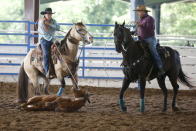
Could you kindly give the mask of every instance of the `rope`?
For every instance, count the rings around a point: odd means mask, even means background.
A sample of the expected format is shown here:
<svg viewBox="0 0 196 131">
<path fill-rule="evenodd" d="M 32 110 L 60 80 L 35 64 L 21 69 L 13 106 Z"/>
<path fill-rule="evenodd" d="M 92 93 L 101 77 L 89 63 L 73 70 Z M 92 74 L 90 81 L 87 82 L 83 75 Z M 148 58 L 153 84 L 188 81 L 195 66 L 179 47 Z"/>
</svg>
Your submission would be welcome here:
<svg viewBox="0 0 196 131">
<path fill-rule="evenodd" d="M 69 72 L 71 76 L 72 77 L 75 84 L 77 88 L 79 88 L 78 85 L 78 84 L 75 78 L 70 69 L 65 60 L 64 60 L 62 55 L 57 45 L 55 44 L 57 43 L 54 43 L 56 47 L 59 54 L 60 54 L 60 58 L 61 57 Z M 83 50 L 83 49 L 82 47 L 82 50 L 81 50 L 77 60 L 78 60 Z M 67 32 L 60 30 L 59 31 L 67 34 Z M 85 46 L 84 42 L 83 44 L 83 47 Z"/>
<path fill-rule="evenodd" d="M 78 84 L 75 78 L 67 64 L 65 60 L 64 60 L 62 55 L 55 42 L 55 45 L 57 49 L 57 50 L 61 57 L 69 72 L 74 81 L 74 82 L 77 87 L 77 89 L 78 87 L 79 89 Z"/>
<path fill-rule="evenodd" d="M 62 55 L 56 44 L 57 43 L 54 43 L 56 47 L 58 52 L 60 55 L 68 70 L 71 75 L 72 79 L 73 77 L 74 82 L 77 87 L 77 89 L 78 87 L 79 89 L 78 84 L 75 78 L 70 69 L 65 60 L 64 60 Z M 83 48 L 81 50 L 77 60 L 78 60 L 82 52 L 85 45 L 83 42 Z M 58 30 L 64 33 L 68 33 L 61 30 Z"/>
</svg>

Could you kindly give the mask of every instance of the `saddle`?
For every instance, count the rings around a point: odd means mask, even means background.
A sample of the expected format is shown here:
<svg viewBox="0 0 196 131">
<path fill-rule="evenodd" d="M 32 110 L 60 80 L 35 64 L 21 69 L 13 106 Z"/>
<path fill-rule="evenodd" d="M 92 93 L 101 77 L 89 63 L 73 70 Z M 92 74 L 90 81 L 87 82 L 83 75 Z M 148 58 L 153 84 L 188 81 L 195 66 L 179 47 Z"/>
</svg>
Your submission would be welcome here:
<svg viewBox="0 0 196 131">
<path fill-rule="evenodd" d="M 164 47 L 159 45 L 161 44 L 158 43 L 156 49 L 157 47 L 157 50 L 160 56 L 164 58 L 166 58 L 170 56 L 170 55 L 169 51 Z"/>
<path fill-rule="evenodd" d="M 158 42 L 156 47 L 157 51 L 161 58 L 166 58 L 170 56 L 169 52 L 164 46 L 160 46 L 160 45 Z M 138 37 L 139 39 L 136 41 L 141 44 L 139 45 L 141 46 L 145 53 L 146 54 L 151 54 L 149 49 L 148 46 L 144 46 L 150 44 L 146 42 L 145 41 Z M 143 44 L 144 43 L 146 44 Z"/>
<path fill-rule="evenodd" d="M 56 42 L 52 44 L 51 49 L 50 59 L 49 66 L 49 79 L 51 79 L 56 78 L 55 69 L 54 70 L 54 65 L 57 64 L 57 60 L 61 61 L 61 62 L 63 61 L 61 57 L 60 52 L 64 55 L 68 55 L 69 53 L 69 51 L 67 47 L 67 44 L 63 44 L 64 42 L 64 40 L 60 41 L 62 42 L 56 41 L 54 41 Z M 44 72 L 43 63 L 43 55 L 40 43 L 32 52 L 30 63 L 31 61 L 31 65 L 32 64 L 36 66 L 41 67 L 41 71 L 42 73 Z M 67 64 L 71 65 L 72 69 L 71 67 L 71 73 L 74 74 L 76 73 L 79 65 L 79 59 L 75 60 L 77 61 L 72 61 L 66 60 Z M 71 74 L 68 76 L 66 77 L 71 77 Z"/>
<path fill-rule="evenodd" d="M 56 42 L 52 44 L 51 48 L 51 52 L 49 60 L 49 79 L 55 78 L 56 76 L 54 68 L 54 64 L 56 64 L 58 59 L 59 59 L 58 56 L 59 56 L 58 53 L 57 49 L 60 44 L 57 40 Z M 33 65 L 41 67 L 41 71 L 42 73 L 44 72 L 43 63 L 43 54 L 41 46 L 41 44 L 40 44 L 32 51 L 31 60 L 31 64 L 33 64 Z"/>
</svg>

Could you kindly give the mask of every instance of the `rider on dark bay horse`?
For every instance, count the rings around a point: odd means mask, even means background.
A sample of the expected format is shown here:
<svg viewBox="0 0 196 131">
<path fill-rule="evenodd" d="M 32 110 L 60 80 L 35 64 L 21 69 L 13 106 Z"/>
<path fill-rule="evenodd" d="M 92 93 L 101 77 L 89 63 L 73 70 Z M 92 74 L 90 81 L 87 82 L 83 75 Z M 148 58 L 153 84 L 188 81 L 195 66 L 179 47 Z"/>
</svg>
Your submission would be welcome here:
<svg viewBox="0 0 196 131">
<path fill-rule="evenodd" d="M 49 77 L 49 69 L 50 55 L 51 45 L 53 44 L 55 31 L 57 31 L 61 28 L 60 27 L 57 23 L 55 19 L 52 18 L 52 14 L 55 14 L 53 13 L 51 8 L 46 8 L 44 12 L 43 10 L 40 14 L 45 16 L 43 18 L 39 20 L 38 29 L 39 35 L 41 36 L 40 39 L 41 46 L 43 54 L 44 65 L 44 69 L 46 77 Z"/>
<path fill-rule="evenodd" d="M 148 43 L 148 47 L 154 60 L 154 61 L 156 64 L 159 70 L 158 76 L 159 75 L 163 75 L 165 73 L 163 68 L 163 64 L 159 55 L 156 48 L 157 44 L 155 36 L 155 26 L 153 17 L 149 16 L 148 13 L 149 12 L 144 5 L 141 5 L 137 7 L 135 11 L 137 11 L 137 13 L 140 19 L 136 23 L 138 27 L 137 33 L 141 39 L 142 40 L 143 40 Z"/>
</svg>

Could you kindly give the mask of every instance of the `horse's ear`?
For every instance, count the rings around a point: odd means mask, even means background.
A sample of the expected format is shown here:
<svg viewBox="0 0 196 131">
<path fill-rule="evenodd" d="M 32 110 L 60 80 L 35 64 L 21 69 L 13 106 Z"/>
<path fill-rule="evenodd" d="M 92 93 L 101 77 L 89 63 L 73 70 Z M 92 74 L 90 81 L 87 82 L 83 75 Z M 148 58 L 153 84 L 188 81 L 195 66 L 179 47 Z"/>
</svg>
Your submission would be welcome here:
<svg viewBox="0 0 196 131">
<path fill-rule="evenodd" d="M 75 20 L 72 20 L 72 24 L 74 25 L 77 24 L 73 21 Z"/>
<path fill-rule="evenodd" d="M 130 31 L 131 35 L 134 35 L 135 33 L 135 31 Z"/>
<path fill-rule="evenodd" d="M 125 23 L 125 19 L 122 25 L 124 28 Z"/>
<path fill-rule="evenodd" d="M 115 21 L 115 25 L 116 27 L 118 23 Z"/>
</svg>

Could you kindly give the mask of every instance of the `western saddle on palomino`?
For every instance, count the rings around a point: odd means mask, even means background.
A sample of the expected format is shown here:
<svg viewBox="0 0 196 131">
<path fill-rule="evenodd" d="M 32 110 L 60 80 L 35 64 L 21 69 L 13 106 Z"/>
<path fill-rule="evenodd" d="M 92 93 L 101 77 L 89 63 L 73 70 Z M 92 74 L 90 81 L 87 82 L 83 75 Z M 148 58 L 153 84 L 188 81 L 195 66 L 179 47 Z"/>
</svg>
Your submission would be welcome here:
<svg viewBox="0 0 196 131">
<path fill-rule="evenodd" d="M 58 41 L 56 41 L 52 44 L 50 52 L 52 53 L 50 53 L 49 70 L 49 79 L 51 79 L 56 78 L 56 74 L 55 72 L 54 65 L 57 64 L 57 60 L 58 60 L 63 63 L 65 62 L 62 57 L 62 54 L 65 55 L 69 52 L 65 40 L 62 40 L 61 43 Z M 40 44 L 32 51 L 31 60 L 31 64 L 38 66 L 41 68 L 41 72 L 43 73 L 44 72 L 43 63 L 43 55 L 41 47 L 41 44 Z M 71 71 L 72 74 L 75 74 L 77 72 L 77 68 L 79 64 L 79 57 L 78 60 L 76 62 L 68 61 L 66 59 L 66 63 L 67 62 L 73 67 Z M 70 75 L 70 76 L 67 77 L 71 77 L 71 73 Z M 66 47 L 63 47 L 64 46 Z"/>
</svg>

